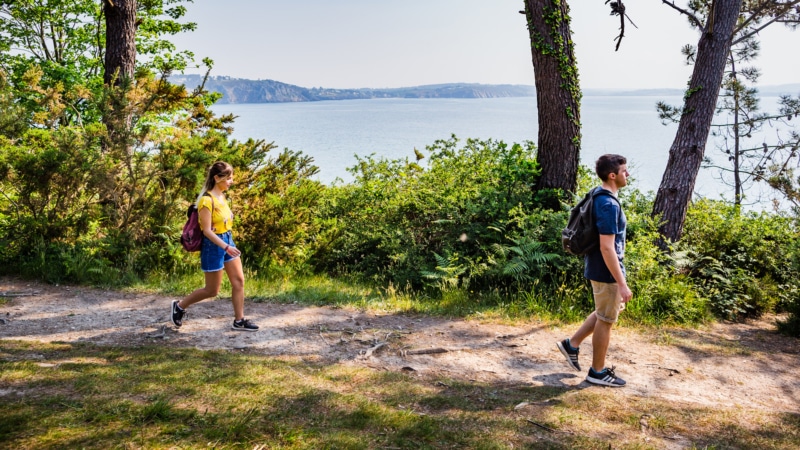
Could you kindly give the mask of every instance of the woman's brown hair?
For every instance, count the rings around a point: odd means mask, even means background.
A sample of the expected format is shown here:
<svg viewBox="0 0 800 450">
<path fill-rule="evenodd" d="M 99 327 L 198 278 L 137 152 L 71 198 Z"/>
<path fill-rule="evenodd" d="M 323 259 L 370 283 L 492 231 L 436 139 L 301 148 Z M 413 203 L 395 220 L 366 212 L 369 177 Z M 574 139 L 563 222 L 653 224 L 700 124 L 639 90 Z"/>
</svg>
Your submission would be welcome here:
<svg viewBox="0 0 800 450">
<path fill-rule="evenodd" d="M 226 177 L 230 176 L 233 172 L 233 167 L 228 163 L 221 161 L 217 161 L 209 168 L 206 180 L 202 189 L 196 201 L 196 205 L 198 205 L 202 196 L 207 192 L 214 188 L 216 181 L 215 177 L 219 176 Z"/>
</svg>

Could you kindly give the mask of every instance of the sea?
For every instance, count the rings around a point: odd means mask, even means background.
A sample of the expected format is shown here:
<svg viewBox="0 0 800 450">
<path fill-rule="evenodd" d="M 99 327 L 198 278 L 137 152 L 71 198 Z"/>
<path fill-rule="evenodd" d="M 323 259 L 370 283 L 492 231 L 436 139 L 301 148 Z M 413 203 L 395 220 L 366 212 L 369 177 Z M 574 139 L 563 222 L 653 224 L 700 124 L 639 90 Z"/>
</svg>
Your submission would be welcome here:
<svg viewBox="0 0 800 450">
<path fill-rule="evenodd" d="M 538 129 L 536 99 L 529 97 L 514 98 L 452 99 L 387 99 L 345 100 L 293 103 L 223 104 L 213 106 L 215 113 L 236 115 L 233 136 L 237 140 L 260 139 L 272 142 L 280 149 L 286 148 L 312 157 L 319 168 L 317 179 L 326 184 L 351 182 L 354 177 L 346 170 L 356 164 L 356 156 L 374 155 L 378 158 L 415 160 L 415 148 L 425 153 L 424 149 L 439 139 L 447 139 L 454 135 L 463 142 L 468 138 L 501 140 L 510 144 L 537 140 Z M 597 157 L 606 153 L 622 154 L 628 158 L 633 187 L 645 192 L 657 190 L 668 159 L 668 153 L 677 129 L 677 124 L 662 124 L 656 110 L 656 102 L 663 101 L 676 106 L 681 105 L 681 97 L 618 95 L 585 95 L 581 107 L 582 137 L 581 163 L 592 168 Z M 695 187 L 695 195 L 717 199 L 733 197 L 733 188 L 720 181 L 719 170 L 703 168 L 698 176 Z M 720 158 L 720 154 L 710 139 L 705 153 Z M 777 98 L 767 98 L 764 104 L 775 103 Z"/>
</svg>

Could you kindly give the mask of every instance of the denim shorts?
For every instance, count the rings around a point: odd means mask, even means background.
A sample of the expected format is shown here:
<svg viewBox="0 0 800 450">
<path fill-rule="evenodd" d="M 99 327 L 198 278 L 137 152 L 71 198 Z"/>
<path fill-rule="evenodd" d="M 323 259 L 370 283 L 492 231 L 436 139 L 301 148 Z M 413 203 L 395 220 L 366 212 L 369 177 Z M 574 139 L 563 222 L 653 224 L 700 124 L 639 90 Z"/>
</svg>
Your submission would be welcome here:
<svg viewBox="0 0 800 450">
<path fill-rule="evenodd" d="M 226 262 L 236 259 L 231 256 L 223 249 L 203 235 L 200 254 L 201 262 L 201 268 L 203 272 L 216 272 L 222 270 Z M 231 231 L 221 234 L 216 234 L 224 242 L 232 247 L 236 247 L 232 239 Z"/>
</svg>

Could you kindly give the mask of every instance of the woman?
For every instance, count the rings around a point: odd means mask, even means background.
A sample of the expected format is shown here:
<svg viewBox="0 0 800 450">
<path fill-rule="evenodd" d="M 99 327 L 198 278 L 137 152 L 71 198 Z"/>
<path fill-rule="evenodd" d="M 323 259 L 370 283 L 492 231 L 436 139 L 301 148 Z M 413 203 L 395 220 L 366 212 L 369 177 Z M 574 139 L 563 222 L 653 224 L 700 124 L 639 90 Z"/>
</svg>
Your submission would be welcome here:
<svg viewBox="0 0 800 450">
<path fill-rule="evenodd" d="M 236 247 L 231 236 L 233 216 L 223 193 L 233 184 L 233 168 L 227 163 L 219 161 L 211 165 L 205 184 L 196 201 L 200 226 L 203 232 L 202 244 L 200 253 L 202 270 L 205 274 L 205 287 L 196 290 L 181 300 L 172 302 L 171 319 L 175 326 L 180 327 L 188 307 L 203 300 L 217 296 L 222 280 L 223 268 L 232 286 L 232 300 L 235 318 L 231 328 L 238 331 L 257 331 L 260 327 L 244 318 L 244 275 L 240 257 L 241 253 Z"/>
</svg>

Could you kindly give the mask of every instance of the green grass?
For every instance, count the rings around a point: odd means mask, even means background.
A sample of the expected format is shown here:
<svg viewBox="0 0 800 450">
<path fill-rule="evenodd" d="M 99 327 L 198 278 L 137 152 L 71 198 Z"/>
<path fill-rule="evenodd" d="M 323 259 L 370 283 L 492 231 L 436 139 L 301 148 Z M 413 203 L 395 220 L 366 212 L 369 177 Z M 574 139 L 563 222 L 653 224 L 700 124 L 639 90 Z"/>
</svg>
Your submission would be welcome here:
<svg viewBox="0 0 800 450">
<path fill-rule="evenodd" d="M 334 278 L 324 275 L 267 276 L 251 271 L 245 271 L 247 301 L 260 302 L 291 303 L 318 306 L 349 307 L 386 313 L 410 313 L 444 317 L 456 317 L 483 320 L 504 321 L 510 323 L 534 320 L 547 323 L 573 323 L 583 321 L 593 308 L 591 289 L 588 284 L 575 288 L 567 285 L 542 287 L 535 285 L 533 290 L 513 293 L 499 291 L 475 292 L 462 288 L 449 289 L 435 295 L 426 292 L 392 286 L 378 287 L 344 278 Z M 683 318 L 654 314 L 652 310 L 652 292 L 641 292 L 636 294 L 620 318 L 620 325 L 633 327 L 692 326 L 708 322 L 710 316 L 699 313 Z M 153 274 L 145 281 L 133 286 L 134 290 L 159 291 L 174 295 L 185 295 L 203 285 L 203 274 L 199 271 L 187 274 Z M 220 295 L 230 296 L 230 285 L 224 277 Z"/>
<path fill-rule="evenodd" d="M 332 278 L 324 275 L 263 276 L 252 271 L 246 271 L 246 296 L 248 301 L 259 302 L 292 303 L 317 306 L 350 307 L 360 309 L 391 313 L 414 313 L 437 316 L 516 321 L 534 318 L 538 320 L 575 322 L 584 319 L 591 311 L 591 294 L 587 287 L 586 291 L 562 290 L 553 295 L 543 292 L 525 292 L 513 295 L 497 291 L 489 292 L 474 292 L 459 288 L 445 291 L 440 295 L 432 296 L 425 292 L 401 289 L 391 285 L 387 287 L 377 287 L 345 279 Z M 158 291 L 174 295 L 185 295 L 203 285 L 203 274 L 199 273 L 171 275 L 157 274 L 130 288 L 135 290 Z M 220 295 L 227 296 L 230 292 L 230 286 L 224 277 Z"/>
<path fill-rule="evenodd" d="M 607 389 L 582 389 L 483 383 L 441 378 L 431 378 L 308 360 L 298 357 L 272 357 L 241 351 L 210 351 L 162 346 L 115 348 L 70 344 L 43 344 L 0 340 L 0 448 L 27 449 L 83 448 L 207 448 L 230 449 L 275 448 L 297 449 L 464 448 L 489 449 L 533 448 L 646 449 L 676 442 L 700 448 L 797 448 L 800 444 L 800 416 L 739 409 L 710 409 L 638 397 Z M 645 434 L 641 433 L 639 419 L 647 413 L 651 429 Z M 524 401 L 529 406 L 515 408 Z"/>
</svg>

